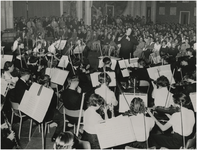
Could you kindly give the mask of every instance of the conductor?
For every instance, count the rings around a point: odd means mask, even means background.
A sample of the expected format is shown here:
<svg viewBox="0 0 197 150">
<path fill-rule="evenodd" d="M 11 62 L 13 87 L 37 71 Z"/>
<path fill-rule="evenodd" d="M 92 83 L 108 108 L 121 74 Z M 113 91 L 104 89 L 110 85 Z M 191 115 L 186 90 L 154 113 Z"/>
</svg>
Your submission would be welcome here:
<svg viewBox="0 0 197 150">
<path fill-rule="evenodd" d="M 133 58 L 134 46 L 135 45 L 139 44 L 138 43 L 138 41 L 131 35 L 132 31 L 133 30 L 129 27 L 128 27 L 124 36 L 120 39 L 119 38 L 119 42 L 117 43 L 121 44 L 121 46 L 119 56 L 121 58 L 127 59 L 129 58 Z"/>
</svg>

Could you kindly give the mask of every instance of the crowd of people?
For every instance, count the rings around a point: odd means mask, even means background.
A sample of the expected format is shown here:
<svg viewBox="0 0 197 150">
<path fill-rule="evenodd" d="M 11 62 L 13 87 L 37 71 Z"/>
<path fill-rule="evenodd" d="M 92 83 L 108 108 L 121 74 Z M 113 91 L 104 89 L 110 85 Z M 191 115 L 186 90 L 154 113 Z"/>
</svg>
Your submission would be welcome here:
<svg viewBox="0 0 197 150">
<path fill-rule="evenodd" d="M 137 17 L 133 19 L 131 16 L 124 16 L 112 17 L 104 16 L 92 19 L 92 25 L 85 25 L 83 19 L 73 18 L 65 13 L 60 17 L 38 17 L 30 18 L 26 21 L 22 16 L 20 19 L 15 19 L 15 28 L 17 32 L 17 36 L 12 47 L 13 61 L 6 61 L 2 70 L 1 77 L 12 85 L 5 97 L 7 103 L 10 101 L 20 104 L 26 90 L 35 82 L 55 91 L 43 122 L 51 120 L 57 124 L 56 129 L 51 139 L 54 143 L 54 149 L 78 148 L 89 148 L 96 149 L 100 148 L 99 141 L 96 132 L 95 126 L 107 119 L 121 115 L 118 110 L 119 102 L 119 96 L 124 89 L 122 83 L 126 82 L 126 89 L 135 89 L 140 92 L 145 92 L 137 85 L 133 82 L 143 80 L 148 82 L 150 87 L 148 91 L 148 108 L 146 108 L 142 99 L 136 96 L 130 103 L 130 110 L 122 114 L 131 117 L 137 127 L 147 128 L 147 138 L 137 138 L 137 140 L 127 145 L 137 148 L 147 148 L 147 145 L 158 148 L 165 147 L 170 149 L 175 148 L 181 148 L 184 144 L 182 140 L 184 137 L 186 141 L 195 133 L 195 112 L 189 94 L 196 91 L 196 24 L 186 25 L 171 23 L 145 23 L 144 18 Z M 58 103 L 61 102 L 66 109 L 74 111 L 79 110 L 81 106 L 82 97 L 82 93 L 86 93 L 85 95 L 83 109 L 85 110 L 83 118 L 84 124 L 81 140 L 73 133 L 69 131 L 62 133 L 64 122 L 63 115 L 58 108 Z M 175 80 L 175 84 L 170 83 L 167 77 L 161 76 L 155 80 L 151 79 L 147 71 L 149 67 L 164 65 L 171 65 L 172 74 Z M 50 80 L 50 76 L 46 74 L 46 68 L 57 68 L 69 71 L 68 77 L 63 85 L 56 85 Z M 112 59 L 115 58 L 123 60 L 138 58 L 138 65 L 135 67 L 128 67 L 129 73 L 129 77 L 124 77 L 121 73 L 121 69 L 118 64 L 112 69 Z M 103 66 L 95 68 L 91 64 L 88 56 L 90 52 L 98 52 L 103 58 L 101 60 Z M 92 77 L 89 75 L 99 71 L 98 80 L 99 85 L 95 87 L 92 86 Z M 68 56 L 68 65 L 64 68 L 58 66 L 62 56 Z M 113 79 L 109 76 L 108 72 L 115 72 L 116 86 L 111 88 L 109 85 Z M 77 124 L 78 118 L 67 116 L 66 117 L 68 121 Z M 66 40 L 66 44 L 63 49 L 58 49 L 62 40 Z M 170 99 L 166 111 L 165 96 Z M 13 136 L 8 135 L 1 138 L 13 140 Z M 144 120 L 145 116 L 147 127 L 143 126 L 140 122 Z M 166 119 L 165 112 L 171 115 L 170 119 Z M 78 53 L 74 53 L 77 48 L 82 50 Z M 165 125 L 159 121 L 165 119 Z M 169 135 L 169 130 L 175 132 Z M 136 134 L 142 134 L 140 131 Z M 66 130 L 70 130 L 67 126 Z"/>
</svg>

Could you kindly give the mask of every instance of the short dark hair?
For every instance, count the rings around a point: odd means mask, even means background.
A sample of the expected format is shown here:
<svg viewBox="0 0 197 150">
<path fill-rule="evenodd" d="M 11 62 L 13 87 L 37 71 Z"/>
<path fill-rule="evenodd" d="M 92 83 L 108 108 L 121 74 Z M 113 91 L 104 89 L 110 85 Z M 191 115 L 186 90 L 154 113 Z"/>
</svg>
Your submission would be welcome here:
<svg viewBox="0 0 197 150">
<path fill-rule="evenodd" d="M 173 100 L 175 104 L 177 104 L 181 106 L 182 105 L 184 107 L 189 108 L 193 107 L 190 105 L 192 105 L 191 100 L 188 94 L 180 93 L 175 93 L 173 96 Z"/>
<path fill-rule="evenodd" d="M 162 75 L 162 77 L 161 75 L 158 79 L 157 77 L 156 84 L 157 82 L 157 88 L 158 86 L 165 87 L 169 86 L 169 83 L 170 85 L 168 78 Z"/>
<path fill-rule="evenodd" d="M 104 57 L 103 60 L 104 65 L 105 64 L 109 64 L 111 61 L 112 60 L 108 57 Z"/>
<path fill-rule="evenodd" d="M 6 61 L 4 65 L 4 71 L 8 71 L 9 69 L 13 64 L 12 62 L 8 61 Z"/>
<path fill-rule="evenodd" d="M 105 82 L 109 84 L 111 82 L 111 78 L 110 77 L 107 73 L 101 72 L 98 76 L 98 81 L 101 83 L 105 83 Z"/>
<path fill-rule="evenodd" d="M 21 77 L 26 75 L 30 75 L 31 74 L 29 70 L 25 69 L 22 68 L 20 71 L 20 75 Z"/>
</svg>

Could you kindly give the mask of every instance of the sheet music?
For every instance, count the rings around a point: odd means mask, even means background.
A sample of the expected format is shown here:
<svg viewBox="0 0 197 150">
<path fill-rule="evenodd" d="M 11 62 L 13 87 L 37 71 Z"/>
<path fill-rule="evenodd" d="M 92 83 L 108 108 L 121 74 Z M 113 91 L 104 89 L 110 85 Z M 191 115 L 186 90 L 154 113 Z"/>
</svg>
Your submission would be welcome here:
<svg viewBox="0 0 197 150">
<path fill-rule="evenodd" d="M 120 60 L 118 61 L 119 63 L 120 68 L 122 69 L 130 67 L 138 67 L 138 59 L 140 58 L 133 58 L 129 60 L 129 59 Z"/>
<path fill-rule="evenodd" d="M 132 127 L 131 122 L 128 116 L 119 116 L 107 120 L 105 121 L 107 122 L 96 125 L 97 134 L 99 142 L 101 148 L 107 148 L 116 146 L 127 143 L 132 142 L 136 140 L 134 132 Z"/>
<path fill-rule="evenodd" d="M 59 40 L 57 41 L 56 42 L 55 47 L 59 50 L 63 50 L 67 42 L 67 40 Z"/>
<path fill-rule="evenodd" d="M 189 95 L 193 106 L 195 113 L 196 111 L 196 92 L 192 92 L 194 93 L 190 93 L 190 95 Z"/>
<path fill-rule="evenodd" d="M 98 80 L 98 75 L 102 72 L 95 72 L 91 74 L 90 75 L 93 88 L 94 87 L 98 86 L 99 84 L 100 86 L 100 82 Z M 106 72 L 110 77 L 111 78 L 111 82 L 110 82 L 109 86 L 114 87 L 112 86 L 116 86 L 116 79 L 115 72 Z"/>
<path fill-rule="evenodd" d="M 47 68 L 45 74 L 49 75 L 51 79 L 51 82 L 55 83 L 59 85 L 63 85 L 69 73 L 70 72 L 66 70 L 62 70 L 57 68 Z"/>
<path fill-rule="evenodd" d="M 157 80 L 157 78 L 163 75 L 167 77 L 169 81 L 170 83 L 171 81 L 171 84 L 175 83 L 174 76 L 173 78 L 172 72 L 170 66 L 171 65 L 165 65 L 163 66 L 159 66 L 148 68 L 147 70 L 150 77 L 151 78 L 155 80 Z"/>
<path fill-rule="evenodd" d="M 40 95 L 37 95 L 40 89 L 41 85 L 36 83 L 33 83 L 29 90 L 30 91 L 25 91 L 25 93 L 19 106 L 19 110 L 21 110 L 21 111 L 35 120 L 39 122 L 42 122 L 45 116 L 49 106 L 53 94 L 53 90 L 45 87 L 42 87 L 42 89 Z"/>
<path fill-rule="evenodd" d="M 1 69 L 5 68 L 4 67 L 5 62 L 8 61 L 12 62 L 13 56 L 14 55 L 1 55 Z"/>
<path fill-rule="evenodd" d="M 86 45 L 82 45 L 84 46 L 76 46 L 74 50 L 73 51 L 74 54 L 81 54 L 83 52 Z"/>
<path fill-rule="evenodd" d="M 123 69 L 122 71 L 121 69 L 122 76 L 125 77 L 129 77 L 130 76 L 129 71 L 128 69 Z"/>
<path fill-rule="evenodd" d="M 112 70 L 116 70 L 115 69 L 117 63 L 117 60 L 113 59 L 111 59 L 112 64 L 111 67 Z M 99 59 L 99 66 L 97 67 L 102 68 L 104 66 L 103 59 Z"/>
<path fill-rule="evenodd" d="M 1 78 L 1 95 L 5 96 L 7 92 L 7 89 L 9 84 L 5 79 Z"/>
<path fill-rule="evenodd" d="M 66 68 L 69 62 L 68 56 L 64 55 L 63 55 L 60 60 L 59 65 L 58 63 L 58 67 Z"/>
<path fill-rule="evenodd" d="M 124 112 L 129 110 L 129 108 L 128 103 L 130 106 L 130 104 L 133 99 L 133 98 L 137 97 L 141 98 L 144 102 L 146 107 L 147 105 L 147 94 L 141 93 L 135 93 L 135 95 L 132 93 L 124 93 L 125 97 L 124 98 L 123 94 L 119 95 L 119 112 Z M 126 96 L 126 100 L 125 98 Z M 127 99 L 127 103 L 126 101 Z"/>
</svg>

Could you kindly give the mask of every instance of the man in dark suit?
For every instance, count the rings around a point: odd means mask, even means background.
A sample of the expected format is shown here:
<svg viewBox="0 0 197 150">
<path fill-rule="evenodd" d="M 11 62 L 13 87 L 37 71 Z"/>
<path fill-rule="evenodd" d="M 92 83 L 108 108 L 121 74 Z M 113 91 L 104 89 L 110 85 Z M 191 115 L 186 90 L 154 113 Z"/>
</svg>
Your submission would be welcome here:
<svg viewBox="0 0 197 150">
<path fill-rule="evenodd" d="M 121 44 L 120 52 L 119 53 L 119 57 L 122 58 L 126 59 L 130 58 L 130 55 L 132 59 L 133 58 L 134 46 L 138 44 L 138 41 L 131 35 L 132 31 L 133 30 L 129 27 L 126 31 L 126 34 L 119 40 L 118 44 Z"/>
<path fill-rule="evenodd" d="M 14 91 L 14 97 L 10 100 L 13 102 L 19 103 L 19 105 L 21 101 L 25 92 L 25 90 L 28 90 L 29 88 L 28 84 L 27 86 L 27 81 L 29 80 L 30 76 L 30 72 L 26 70 L 21 70 L 21 76 L 19 80 L 17 81 Z"/>
</svg>

